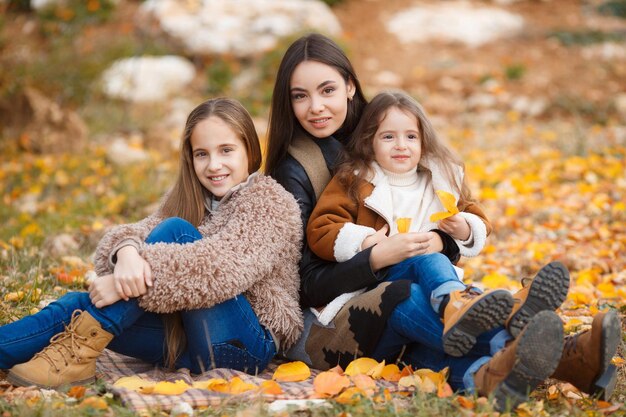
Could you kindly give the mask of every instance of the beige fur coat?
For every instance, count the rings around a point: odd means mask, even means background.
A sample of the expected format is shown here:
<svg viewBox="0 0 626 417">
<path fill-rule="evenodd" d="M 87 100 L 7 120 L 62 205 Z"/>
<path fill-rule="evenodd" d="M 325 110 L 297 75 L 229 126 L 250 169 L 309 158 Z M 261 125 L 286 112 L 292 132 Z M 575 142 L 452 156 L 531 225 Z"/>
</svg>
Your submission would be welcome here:
<svg viewBox="0 0 626 417">
<path fill-rule="evenodd" d="M 117 226 L 104 236 L 96 249 L 95 266 L 97 275 L 112 273 L 111 255 L 122 241 L 131 239 L 151 268 L 154 284 L 140 299 L 140 306 L 150 312 L 163 313 L 210 307 L 242 293 L 246 296 L 261 323 L 276 335 L 285 349 L 293 344 L 301 333 L 303 322 L 298 297 L 299 280 L 298 269 L 302 236 L 302 228 L 299 208 L 293 196 L 270 177 L 256 175 L 247 184 L 223 199 L 217 210 L 207 214 L 198 228 L 203 238 L 195 242 L 182 245 L 165 243 L 149 244 L 143 243 L 153 228 L 165 219 L 159 211 L 137 223 Z"/>
</svg>

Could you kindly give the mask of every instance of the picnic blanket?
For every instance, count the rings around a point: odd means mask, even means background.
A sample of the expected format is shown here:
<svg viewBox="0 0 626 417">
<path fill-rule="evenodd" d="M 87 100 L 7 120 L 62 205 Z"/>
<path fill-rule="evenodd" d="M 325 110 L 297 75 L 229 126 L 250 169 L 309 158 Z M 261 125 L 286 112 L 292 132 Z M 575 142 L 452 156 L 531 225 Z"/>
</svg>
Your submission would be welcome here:
<svg viewBox="0 0 626 417">
<path fill-rule="evenodd" d="M 132 390 L 112 386 L 120 377 L 135 376 L 155 381 L 171 381 L 182 380 L 191 385 L 195 381 L 206 380 L 212 378 L 222 378 L 228 380 L 236 375 L 246 382 L 259 385 L 266 380 L 271 380 L 276 367 L 285 361 L 274 360 L 265 371 L 255 376 L 234 370 L 221 368 L 208 371 L 198 375 L 193 375 L 186 369 L 171 371 L 151 365 L 138 359 L 132 358 L 106 349 L 98 359 L 97 364 L 97 375 L 106 382 L 108 390 L 118 397 L 125 406 L 138 412 L 148 410 L 159 410 L 168 411 L 183 401 L 195 408 L 221 405 L 226 402 L 247 401 L 254 399 L 270 402 L 278 400 L 313 399 L 318 398 L 313 387 L 313 380 L 320 371 L 311 369 L 311 377 L 301 382 L 279 382 L 283 394 L 275 395 L 262 394 L 256 391 L 252 391 L 235 395 L 194 388 L 190 389 L 179 395 L 164 395 L 142 394 Z M 380 388 L 388 388 L 390 392 L 397 391 L 397 384 L 378 379 L 377 384 Z"/>
</svg>

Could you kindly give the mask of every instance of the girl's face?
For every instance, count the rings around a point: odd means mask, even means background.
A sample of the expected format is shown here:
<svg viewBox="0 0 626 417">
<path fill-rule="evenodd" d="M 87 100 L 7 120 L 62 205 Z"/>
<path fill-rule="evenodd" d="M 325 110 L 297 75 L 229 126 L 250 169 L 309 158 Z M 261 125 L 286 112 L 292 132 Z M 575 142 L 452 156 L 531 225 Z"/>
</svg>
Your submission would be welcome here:
<svg viewBox="0 0 626 417">
<path fill-rule="evenodd" d="M 248 170 L 248 158 L 245 144 L 238 134 L 220 118 L 214 115 L 198 123 L 191 134 L 191 142 L 194 170 L 201 184 L 218 200 L 226 194 L 230 189 L 246 180 L 249 175 Z"/>
<path fill-rule="evenodd" d="M 385 112 L 373 139 L 373 147 L 375 160 L 382 168 L 393 173 L 401 174 L 416 170 L 421 158 L 421 140 L 419 131 L 417 118 L 410 113 L 403 111 L 396 107 L 392 107 Z"/>
<path fill-rule="evenodd" d="M 348 100 L 352 98 L 355 92 L 355 87 L 351 81 L 347 83 L 336 69 L 331 66 L 315 61 L 304 61 L 297 65 L 291 77 L 290 84 L 290 91 L 292 107 L 297 120 L 306 131 L 317 138 L 324 138 L 330 136 L 340 129 L 346 119 L 348 106 Z"/>
</svg>

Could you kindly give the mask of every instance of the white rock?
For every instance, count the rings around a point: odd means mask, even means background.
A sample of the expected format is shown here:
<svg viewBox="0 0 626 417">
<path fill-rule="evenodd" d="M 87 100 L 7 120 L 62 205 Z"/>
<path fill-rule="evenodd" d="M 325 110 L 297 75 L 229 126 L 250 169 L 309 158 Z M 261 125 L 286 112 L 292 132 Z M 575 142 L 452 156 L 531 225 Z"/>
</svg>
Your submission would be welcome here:
<svg viewBox="0 0 626 417">
<path fill-rule="evenodd" d="M 194 1 L 158 0 L 148 0 L 143 2 L 139 12 L 139 20 L 156 19 L 164 31 L 182 43 L 187 51 L 196 54 L 218 54 L 229 53 L 241 57 L 254 55 L 274 47 L 278 38 L 308 29 L 313 29 L 335 36 L 341 33 L 340 24 L 328 5 L 320 0 L 198 0 Z"/>
<path fill-rule="evenodd" d="M 105 94 L 110 97 L 117 98 L 133 102 L 142 102 L 161 101 L 179 92 L 191 82 L 195 76 L 195 68 L 191 62 L 184 58 L 176 56 L 166 56 L 156 57 L 147 56 L 122 59 L 117 61 L 102 74 L 102 87 Z"/>
<path fill-rule="evenodd" d="M 476 47 L 495 40 L 504 36 L 510 36 L 519 32 L 524 27 L 524 21 L 522 17 L 497 8 L 475 6 L 465 1 L 451 1 L 438 4 L 418 6 L 398 13 L 387 21 L 386 27 L 389 32 L 396 35 L 399 40 L 404 43 L 423 42 L 434 40 L 453 41 L 460 42 L 471 47 Z"/>
<path fill-rule="evenodd" d="M 148 155 L 144 150 L 131 147 L 123 138 L 119 137 L 113 139 L 107 149 L 107 157 L 114 164 L 122 166 L 142 162 L 148 159 Z"/>
<path fill-rule="evenodd" d="M 530 98 L 526 96 L 517 96 L 512 101 L 512 109 L 520 113 L 525 114 L 531 116 L 538 116 L 542 114 L 546 109 L 548 105 L 547 99 L 541 98 Z"/>
</svg>

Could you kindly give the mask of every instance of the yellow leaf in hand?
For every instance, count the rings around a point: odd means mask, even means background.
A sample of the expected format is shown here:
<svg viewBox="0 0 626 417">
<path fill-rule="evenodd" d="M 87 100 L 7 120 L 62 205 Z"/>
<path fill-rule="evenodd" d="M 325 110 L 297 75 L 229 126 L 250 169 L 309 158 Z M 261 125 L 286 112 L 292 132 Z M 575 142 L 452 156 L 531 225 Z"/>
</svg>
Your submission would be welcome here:
<svg viewBox="0 0 626 417">
<path fill-rule="evenodd" d="M 411 218 L 398 218 L 396 221 L 397 226 L 399 234 L 400 233 L 406 233 L 409 231 L 411 222 Z"/>
<path fill-rule="evenodd" d="M 348 365 L 345 371 L 345 375 L 353 376 L 359 374 L 367 374 L 370 370 L 378 365 L 378 363 L 376 360 L 369 358 L 363 357 L 354 360 Z"/>
<path fill-rule="evenodd" d="M 272 379 L 283 382 L 296 382 L 303 381 L 309 378 L 311 373 L 309 367 L 304 363 L 300 361 L 293 362 L 287 363 L 279 365 L 273 375 Z"/>
<path fill-rule="evenodd" d="M 442 212 L 435 213 L 430 216 L 430 222 L 436 222 L 442 220 L 458 213 L 459 212 L 454 195 L 446 191 L 442 190 L 437 190 L 436 193 L 440 200 L 443 206 L 446 211 Z"/>
</svg>

